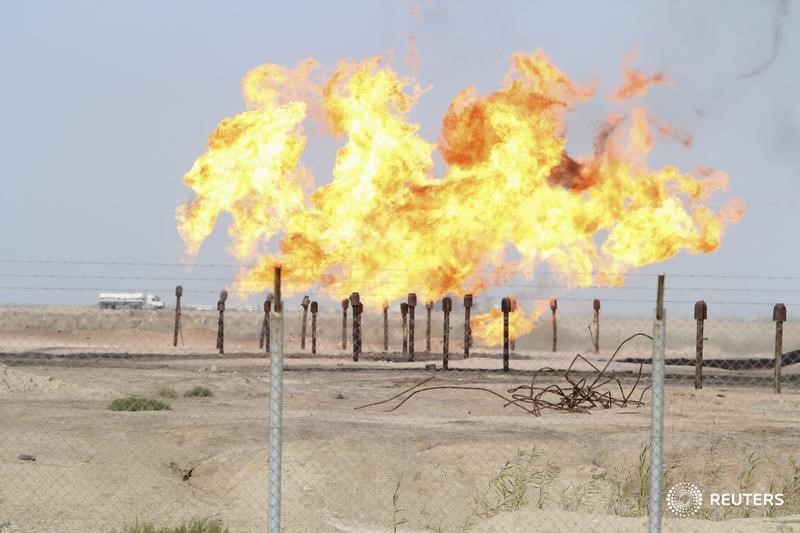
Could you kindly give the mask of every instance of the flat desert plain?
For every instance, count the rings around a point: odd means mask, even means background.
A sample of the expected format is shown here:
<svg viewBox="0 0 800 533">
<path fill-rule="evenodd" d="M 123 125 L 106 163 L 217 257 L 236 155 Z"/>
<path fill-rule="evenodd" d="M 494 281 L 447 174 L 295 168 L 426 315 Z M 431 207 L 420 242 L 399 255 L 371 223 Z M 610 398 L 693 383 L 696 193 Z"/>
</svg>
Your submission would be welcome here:
<svg viewBox="0 0 800 533">
<path fill-rule="evenodd" d="M 418 354 L 415 363 L 395 351 L 383 352 L 371 341 L 357 364 L 343 351 L 332 333 L 320 340 L 320 356 L 299 351 L 298 334 L 290 330 L 285 337 L 282 527 L 285 531 L 575 531 L 645 531 L 646 525 L 648 443 L 650 422 L 650 392 L 643 394 L 645 404 L 577 413 L 549 410 L 536 417 L 485 391 L 458 387 L 483 388 L 506 396 L 509 388 L 530 383 L 534 370 L 547 365 L 561 370 L 538 376 L 537 383 L 566 385 L 562 373 L 575 353 L 523 349 L 511 359 L 512 372 L 501 373 L 499 354 L 479 346 L 469 360 L 454 354 L 450 372 L 442 371 L 439 353 Z M 204 330 L 212 349 L 171 348 L 171 330 L 150 331 L 140 325 L 101 329 L 94 321 L 77 328 L 19 324 L 0 333 L 0 532 L 47 532 L 54 531 L 111 532 L 138 521 L 168 526 L 193 517 L 217 517 L 236 533 L 266 530 L 269 403 L 269 356 L 252 350 L 252 337 L 231 338 L 233 353 L 213 354 L 213 330 Z M 677 482 L 695 483 L 707 499 L 695 518 L 678 518 L 665 511 L 664 531 L 800 531 L 800 427 L 800 388 L 790 367 L 782 395 L 772 394 L 769 368 L 745 373 L 714 369 L 702 391 L 691 388 L 692 369 L 670 368 L 668 374 L 665 428 L 665 488 Z M 710 492 L 741 493 L 784 492 L 784 506 L 714 507 L 707 504 Z M 170 411 L 118 412 L 107 409 L 111 400 L 130 396 L 158 399 L 171 405 Z M 431 377 L 426 386 L 449 387 L 419 393 L 393 412 L 398 400 L 362 409 L 355 408 L 387 399 Z M 610 368 L 628 392 L 634 385 L 638 365 L 613 362 Z M 215 394 L 205 398 L 183 397 L 184 392 L 201 385 Z M 648 355 L 648 342 L 636 340 L 625 355 Z M 589 359 L 603 365 L 611 353 L 604 349 Z M 646 374 L 636 386 L 635 399 L 649 383 Z"/>
</svg>

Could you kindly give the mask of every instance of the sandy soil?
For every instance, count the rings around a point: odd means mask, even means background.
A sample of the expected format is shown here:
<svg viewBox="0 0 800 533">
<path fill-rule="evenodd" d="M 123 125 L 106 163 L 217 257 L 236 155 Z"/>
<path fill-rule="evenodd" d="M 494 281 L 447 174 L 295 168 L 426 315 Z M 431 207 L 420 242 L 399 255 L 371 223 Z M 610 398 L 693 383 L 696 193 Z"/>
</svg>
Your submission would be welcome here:
<svg viewBox="0 0 800 533">
<path fill-rule="evenodd" d="M 649 408 L 608 409 L 581 415 L 548 411 L 536 418 L 482 392 L 444 389 L 418 395 L 396 411 L 387 413 L 384 405 L 355 411 L 357 406 L 387 398 L 433 375 L 435 384 L 481 386 L 501 393 L 530 379 L 523 371 L 507 374 L 466 369 L 447 373 L 407 367 L 412 364 L 365 361 L 356 364 L 328 358 L 288 357 L 286 364 L 283 523 L 285 531 L 391 531 L 394 515 L 403 531 L 455 531 L 467 521 L 477 531 L 644 530 L 644 518 L 612 516 L 608 505 L 636 501 L 638 457 L 649 435 Z M 191 516 L 218 516 L 235 531 L 263 531 L 266 518 L 268 360 L 235 356 L 51 357 L 7 356 L 0 370 L 0 522 L 7 531 L 109 531 L 135 519 L 169 523 Z M 789 392 L 777 397 L 766 390 L 709 387 L 698 392 L 676 382 L 669 387 L 665 444 L 671 479 L 702 483 L 707 490 L 735 490 L 752 451 L 763 457 L 752 479 L 752 489 L 783 481 L 790 471 L 789 458 L 799 459 L 797 419 L 800 394 Z M 490 482 L 518 451 L 536 448 L 538 469 L 548 462 L 559 472 L 541 496 L 531 484 L 521 509 L 485 519 L 475 517 L 475 498 L 486 494 Z M 800 516 L 773 518 L 739 518 L 723 521 L 667 518 L 666 531 L 800 531 Z M 174 391 L 179 397 L 166 399 L 172 411 L 120 413 L 105 409 L 111 399 L 132 394 L 155 397 Z M 594 495 L 576 497 L 594 473 L 610 481 Z M 179 395 L 195 385 L 205 385 L 215 392 L 214 398 L 190 399 Z M 459 363 L 481 366 L 496 364 L 496 359 L 476 357 Z M 37 461 L 20 461 L 19 454 L 32 454 Z M 624 496 L 614 496 L 610 487 L 618 485 Z M 791 501 L 791 509 L 800 509 L 800 502 Z M 392 501 L 398 494 L 397 515 Z"/>
</svg>

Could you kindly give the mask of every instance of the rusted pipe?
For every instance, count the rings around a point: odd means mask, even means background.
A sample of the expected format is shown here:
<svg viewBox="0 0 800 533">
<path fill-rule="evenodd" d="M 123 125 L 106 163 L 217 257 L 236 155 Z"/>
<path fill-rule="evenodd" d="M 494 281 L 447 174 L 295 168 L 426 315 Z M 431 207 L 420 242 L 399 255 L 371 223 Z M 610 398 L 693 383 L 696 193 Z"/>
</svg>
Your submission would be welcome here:
<svg viewBox="0 0 800 533">
<path fill-rule="evenodd" d="M 426 352 L 430 353 L 431 349 L 431 318 L 434 302 L 430 301 L 426 303 L 426 310 L 427 314 L 426 321 Z"/>
<path fill-rule="evenodd" d="M 220 293 L 220 298 L 219 298 L 217 307 L 219 314 L 218 322 L 217 345 L 220 354 L 224 354 L 224 318 L 225 304 L 228 294 L 226 290 L 222 290 Z"/>
<path fill-rule="evenodd" d="M 361 312 L 360 296 L 358 292 L 352 292 L 350 298 L 350 302 L 353 312 L 353 327 L 352 331 L 353 339 L 353 360 L 357 362 L 361 351 L 361 333 L 360 328 L 361 322 L 360 318 Z"/>
<path fill-rule="evenodd" d="M 409 357 L 409 361 L 413 361 L 415 353 L 415 309 L 417 302 L 417 297 L 415 293 L 409 293 L 407 301 L 408 302 L 409 320 L 408 341 Z"/>
<path fill-rule="evenodd" d="M 599 352 L 600 323 L 600 300 L 595 298 L 593 302 L 594 316 L 594 323 L 595 327 L 594 336 L 594 352 L 597 353 Z"/>
<path fill-rule="evenodd" d="M 388 302 L 385 302 L 383 309 L 383 335 L 384 351 L 388 351 L 389 328 L 388 321 Z"/>
<path fill-rule="evenodd" d="M 452 300 L 449 296 L 442 299 L 442 308 L 444 316 L 443 337 L 443 369 L 447 371 L 449 362 L 449 347 L 450 325 L 450 313 L 452 310 Z"/>
<path fill-rule="evenodd" d="M 473 294 L 465 294 L 463 301 L 465 317 L 464 320 L 464 359 L 468 358 L 470 354 L 470 349 L 472 344 L 471 329 L 471 320 L 470 316 L 473 303 Z"/>
<path fill-rule="evenodd" d="M 174 347 L 177 347 L 179 333 L 181 325 L 181 306 L 182 286 L 178 285 L 175 289 L 176 302 L 175 313 L 174 327 L 173 344 Z"/>
<path fill-rule="evenodd" d="M 312 354 L 316 354 L 317 327 L 317 322 L 318 302 L 314 301 L 310 303 L 310 306 L 312 317 L 311 348 Z"/>
<path fill-rule="evenodd" d="M 787 316 L 786 307 L 784 303 L 779 303 L 774 306 L 773 313 L 773 319 L 776 324 L 775 349 L 774 391 L 775 393 L 780 394 L 781 392 L 782 352 L 783 330 L 783 324 L 786 320 Z"/>
<path fill-rule="evenodd" d="M 696 321 L 696 351 L 695 374 L 695 380 L 694 385 L 695 389 L 703 389 L 703 360 L 704 338 L 704 322 L 707 318 L 707 305 L 702 299 L 696 302 L 694 309 L 694 317 Z"/>
<path fill-rule="evenodd" d="M 503 371 L 508 372 L 509 370 L 509 353 L 510 349 L 509 336 L 509 314 L 512 308 L 512 303 L 510 298 L 506 297 L 501 300 L 501 310 L 503 314 Z"/>
</svg>

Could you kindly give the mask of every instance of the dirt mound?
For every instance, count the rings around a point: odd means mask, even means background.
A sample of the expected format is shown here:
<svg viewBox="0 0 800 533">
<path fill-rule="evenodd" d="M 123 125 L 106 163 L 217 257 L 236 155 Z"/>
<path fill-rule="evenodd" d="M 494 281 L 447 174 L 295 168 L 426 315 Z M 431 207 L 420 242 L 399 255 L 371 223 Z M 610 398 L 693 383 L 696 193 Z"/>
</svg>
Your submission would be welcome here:
<svg viewBox="0 0 800 533">
<path fill-rule="evenodd" d="M 105 396 L 107 392 L 93 388 L 85 388 L 72 383 L 57 379 L 51 376 L 31 373 L 22 371 L 0 364 L 0 394 L 19 393 L 43 393 L 49 395 L 55 395 L 78 399 L 88 399 L 100 395 Z"/>
</svg>

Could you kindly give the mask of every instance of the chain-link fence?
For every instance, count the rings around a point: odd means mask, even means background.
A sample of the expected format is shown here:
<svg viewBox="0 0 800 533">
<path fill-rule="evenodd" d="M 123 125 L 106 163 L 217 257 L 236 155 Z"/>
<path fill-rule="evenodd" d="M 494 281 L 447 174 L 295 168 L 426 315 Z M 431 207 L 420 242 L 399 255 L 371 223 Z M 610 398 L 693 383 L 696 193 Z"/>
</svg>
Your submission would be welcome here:
<svg viewBox="0 0 800 533">
<path fill-rule="evenodd" d="M 3 305 L 0 309 L 0 531 L 146 531 L 145 526 L 199 525 L 210 531 L 219 523 L 233 531 L 267 530 L 269 489 L 280 484 L 281 529 L 287 531 L 486 531 L 648 530 L 654 502 L 662 503 L 664 530 L 790 531 L 800 511 L 800 472 L 796 454 L 800 334 L 788 314 L 765 299 L 739 308 L 709 300 L 704 310 L 691 299 L 671 298 L 668 278 L 664 321 L 663 455 L 651 448 L 653 376 L 655 289 L 634 313 L 624 288 L 603 298 L 533 299 L 521 290 L 515 301 L 487 295 L 429 303 L 422 296 L 373 308 L 365 294 L 338 301 L 313 296 L 286 300 L 279 315 L 268 301 L 238 308 L 217 291 L 182 289 L 183 305 L 164 297 L 164 309 L 131 309 L 123 305 Z M 270 406 L 271 375 L 282 343 L 282 407 Z M 651 466 L 661 459 L 661 494 L 651 500 Z M 277 453 L 268 436 L 277 419 L 282 421 Z M 269 457 L 282 457 L 279 479 L 269 475 Z M 694 510 L 694 486 L 704 499 Z"/>
</svg>

